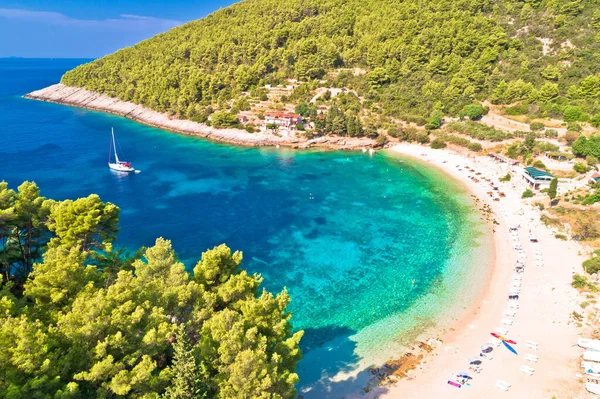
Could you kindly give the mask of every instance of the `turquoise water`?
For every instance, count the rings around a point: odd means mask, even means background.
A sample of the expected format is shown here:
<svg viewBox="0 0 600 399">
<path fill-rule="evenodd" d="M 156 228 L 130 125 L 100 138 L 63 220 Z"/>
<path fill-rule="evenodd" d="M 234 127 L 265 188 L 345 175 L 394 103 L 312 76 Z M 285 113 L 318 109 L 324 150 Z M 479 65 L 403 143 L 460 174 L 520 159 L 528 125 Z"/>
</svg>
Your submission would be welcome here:
<svg viewBox="0 0 600 399">
<path fill-rule="evenodd" d="M 265 277 L 264 287 L 277 292 L 286 286 L 292 296 L 293 328 L 307 331 L 302 344 L 306 357 L 299 369 L 303 388 L 341 371 L 350 371 L 373 354 L 384 355 L 398 345 L 397 334 L 429 324 L 442 307 L 463 306 L 478 290 L 471 268 L 486 229 L 473 214 L 474 207 L 463 190 L 444 176 L 423 166 L 381 152 L 372 157 L 363 153 L 296 151 L 281 149 L 232 147 L 165 132 L 111 115 L 23 99 L 22 94 L 57 82 L 63 72 L 83 61 L 79 60 L 0 60 L 0 157 L 3 167 L 0 177 L 14 187 L 24 180 L 36 180 L 45 196 L 60 199 L 97 194 L 121 208 L 121 230 L 117 244 L 131 249 L 150 244 L 160 235 L 171 240 L 184 263 L 191 267 L 205 249 L 223 243 L 244 253 L 244 267 Z M 141 173 L 121 176 L 111 173 L 106 164 L 111 126 L 115 129 L 122 150 Z"/>
</svg>

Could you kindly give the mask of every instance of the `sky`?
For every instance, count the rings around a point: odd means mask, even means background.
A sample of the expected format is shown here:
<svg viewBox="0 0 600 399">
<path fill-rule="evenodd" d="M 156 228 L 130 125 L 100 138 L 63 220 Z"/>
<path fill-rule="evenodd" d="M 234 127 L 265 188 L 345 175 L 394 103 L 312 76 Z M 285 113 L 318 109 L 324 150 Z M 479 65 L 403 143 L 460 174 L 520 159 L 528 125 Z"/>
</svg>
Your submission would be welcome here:
<svg viewBox="0 0 600 399">
<path fill-rule="evenodd" d="M 97 58 L 165 31 L 189 21 L 201 18 L 221 8 L 232 4 L 236 0 L 216 0 L 212 1 L 190 0 L 40 0 L 0 0 L 0 57 L 57 58 Z"/>
</svg>

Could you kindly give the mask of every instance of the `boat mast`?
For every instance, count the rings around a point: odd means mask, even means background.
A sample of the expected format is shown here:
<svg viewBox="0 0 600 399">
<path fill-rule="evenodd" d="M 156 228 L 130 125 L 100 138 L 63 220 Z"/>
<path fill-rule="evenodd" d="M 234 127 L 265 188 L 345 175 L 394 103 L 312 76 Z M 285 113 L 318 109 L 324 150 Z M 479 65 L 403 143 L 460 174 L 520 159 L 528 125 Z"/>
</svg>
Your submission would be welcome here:
<svg viewBox="0 0 600 399">
<path fill-rule="evenodd" d="M 114 136 L 114 130 L 111 126 L 112 143 L 113 143 L 115 158 L 115 163 L 118 164 L 119 164 L 119 161 L 116 149 L 116 142 Z"/>
</svg>

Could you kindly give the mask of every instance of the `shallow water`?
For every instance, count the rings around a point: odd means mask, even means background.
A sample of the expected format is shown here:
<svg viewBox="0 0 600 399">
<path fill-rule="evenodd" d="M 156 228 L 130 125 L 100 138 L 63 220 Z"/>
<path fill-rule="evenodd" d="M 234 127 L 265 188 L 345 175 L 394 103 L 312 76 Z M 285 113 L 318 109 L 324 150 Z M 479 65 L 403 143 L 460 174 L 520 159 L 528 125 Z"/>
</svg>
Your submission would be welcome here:
<svg viewBox="0 0 600 399">
<path fill-rule="evenodd" d="M 479 259 L 486 228 L 473 214 L 474 207 L 463 188 L 435 170 L 381 152 L 372 157 L 364 153 L 301 151 L 265 148 L 238 148 L 169 133 L 111 115 L 24 99 L 20 95 L 59 81 L 61 73 L 83 61 L 71 60 L 0 60 L 0 158 L 4 166 L 0 176 L 14 188 L 24 180 L 37 181 L 44 195 L 56 199 L 73 198 L 96 193 L 121 207 L 121 229 L 118 244 L 132 249 L 151 244 L 158 235 L 172 240 L 181 259 L 191 268 L 205 249 L 223 243 L 244 253 L 244 268 L 263 275 L 265 288 L 278 292 L 285 286 L 292 296 L 293 328 L 307 331 L 302 343 L 306 358 L 299 367 L 303 387 L 323 378 L 354 369 L 361 360 L 376 361 L 402 346 L 397 334 L 420 331 L 446 309 L 464 306 L 477 292 L 485 269 Z M 114 127 L 123 155 L 143 172 L 123 176 L 111 172 L 106 165 L 110 128 Z M 471 269 L 476 262 L 480 271 Z"/>
</svg>

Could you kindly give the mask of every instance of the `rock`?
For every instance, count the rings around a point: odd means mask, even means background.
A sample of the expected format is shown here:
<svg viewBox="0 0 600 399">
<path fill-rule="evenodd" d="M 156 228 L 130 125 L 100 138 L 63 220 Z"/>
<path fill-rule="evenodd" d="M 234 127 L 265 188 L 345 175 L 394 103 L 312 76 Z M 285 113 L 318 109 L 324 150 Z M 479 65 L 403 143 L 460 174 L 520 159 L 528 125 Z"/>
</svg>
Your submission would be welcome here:
<svg viewBox="0 0 600 399">
<path fill-rule="evenodd" d="M 50 102 L 106 112 L 122 116 L 147 125 L 179 133 L 203 137 L 218 141 L 247 146 L 285 146 L 293 148 L 309 148 L 314 146 L 330 149 L 359 149 L 365 146 L 371 147 L 375 144 L 374 140 L 366 138 L 356 138 L 348 139 L 328 136 L 309 140 L 304 138 L 285 138 L 265 132 L 249 133 L 240 129 L 219 129 L 188 120 L 176 119 L 166 114 L 148 109 L 141 105 L 123 101 L 104 94 L 98 93 L 81 88 L 66 86 L 62 84 L 57 84 L 29 93 L 24 97 Z"/>
</svg>

